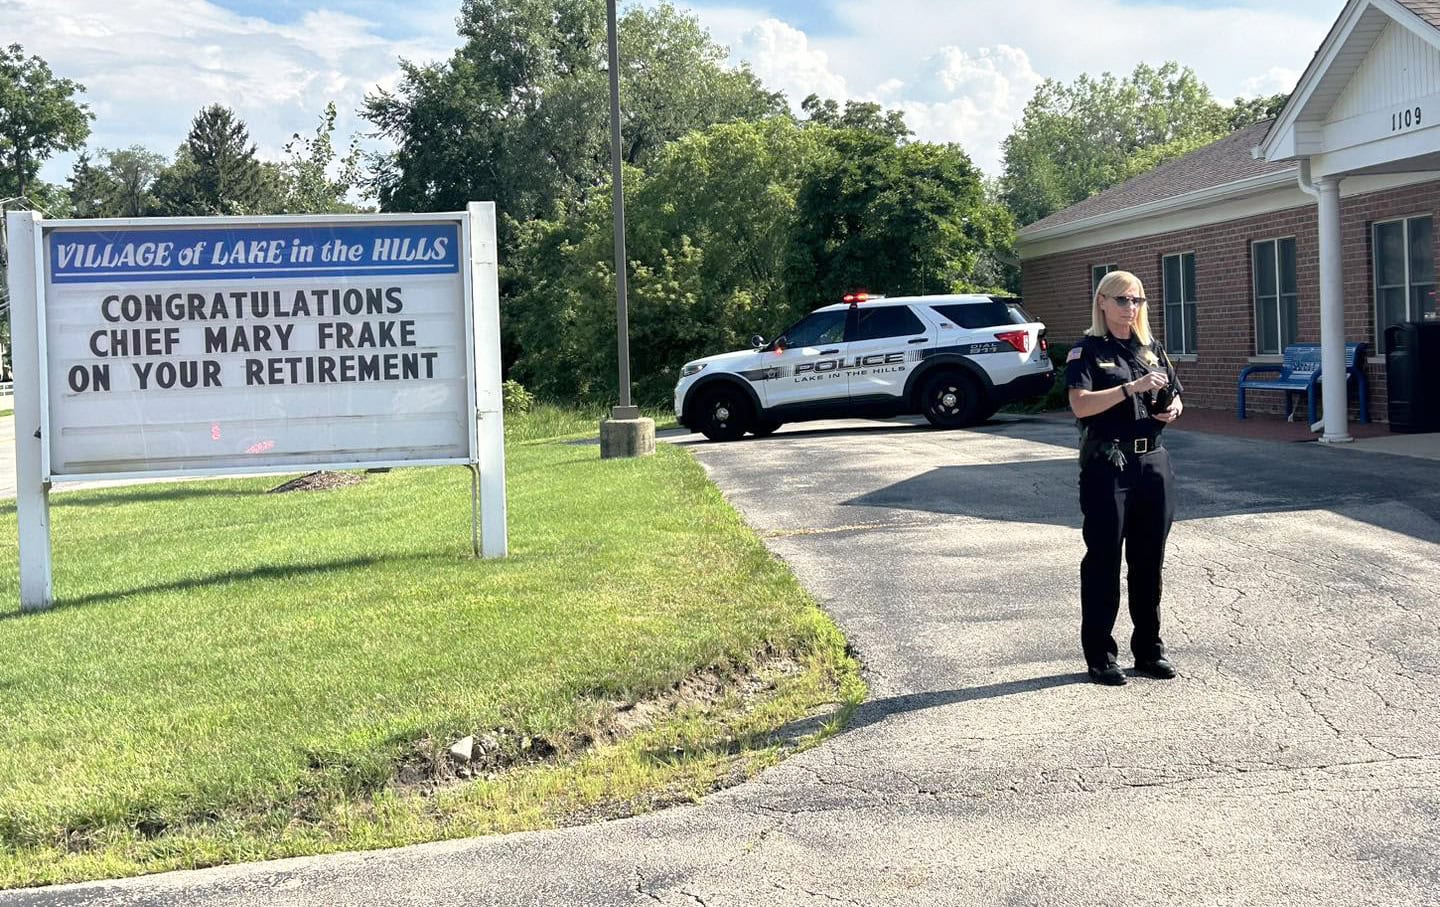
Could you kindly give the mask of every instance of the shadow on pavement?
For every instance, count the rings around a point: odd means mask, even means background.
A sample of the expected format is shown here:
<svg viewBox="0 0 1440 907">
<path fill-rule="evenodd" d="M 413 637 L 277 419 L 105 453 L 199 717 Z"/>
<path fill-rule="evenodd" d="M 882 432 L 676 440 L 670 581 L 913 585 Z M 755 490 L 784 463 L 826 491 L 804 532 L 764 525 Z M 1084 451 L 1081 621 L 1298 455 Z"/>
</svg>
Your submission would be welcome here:
<svg viewBox="0 0 1440 907">
<path fill-rule="evenodd" d="M 1088 676 L 1082 672 L 1044 676 L 960 689 L 908 694 L 867 701 L 857 708 L 846 729 L 852 731 L 877 723 L 890 716 L 961 703 L 995 698 L 1088 682 Z"/>
<path fill-rule="evenodd" d="M 967 702 L 991 699 L 1088 682 L 1090 678 L 1083 672 L 1042 676 L 967 688 L 907 694 L 866 701 L 857 707 L 840 733 L 849 733 L 880 722 L 892 716 L 910 713 Z M 778 728 L 771 736 L 782 740 L 800 737 L 815 730 L 833 714 L 805 718 Z"/>
<path fill-rule="evenodd" d="M 968 431 L 986 432 L 1029 423 L 1044 424 L 1049 421 L 1021 415 L 1012 415 L 1002 418 L 994 418 L 965 429 L 936 429 L 919 417 L 909 420 L 883 420 L 851 421 L 843 425 L 835 425 L 832 420 L 813 423 L 787 423 L 779 433 L 762 438 L 747 435 L 738 442 L 720 442 L 736 444 L 784 442 L 809 438 L 838 437 L 863 437 L 898 434 L 932 434 L 942 438 L 953 432 Z M 682 429 L 669 429 L 662 433 L 657 433 L 657 439 L 687 444 L 709 444 L 701 435 Z"/>
<path fill-rule="evenodd" d="M 1281 513 L 1325 509 L 1424 541 L 1440 544 L 1440 463 L 1385 454 L 1345 455 L 1313 445 L 1296 445 L 1193 433 L 1166 435 L 1166 444 L 1176 476 L 1177 521 L 1205 519 L 1241 514 Z M 939 467 L 843 502 L 849 506 L 910 510 L 995 520 L 1028 522 L 1078 528 L 1081 524 L 1078 502 L 1078 466 L 1072 457 L 1049 458 Z M 1058 439 L 1070 440 L 1068 429 L 1010 421 L 1003 426 L 1008 436 L 1056 445 Z M 1428 520 L 1414 519 L 1416 510 Z"/>
</svg>

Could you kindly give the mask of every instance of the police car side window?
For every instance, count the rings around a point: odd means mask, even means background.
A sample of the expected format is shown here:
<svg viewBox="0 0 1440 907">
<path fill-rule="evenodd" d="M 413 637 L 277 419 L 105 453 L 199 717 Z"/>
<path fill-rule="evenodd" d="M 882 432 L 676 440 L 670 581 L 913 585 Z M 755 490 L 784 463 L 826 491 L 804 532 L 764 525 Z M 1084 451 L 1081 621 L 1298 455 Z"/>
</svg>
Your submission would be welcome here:
<svg viewBox="0 0 1440 907">
<path fill-rule="evenodd" d="M 798 347 L 840 342 L 843 338 L 846 314 L 843 310 L 814 313 L 798 322 L 785 332 L 786 346 L 793 348 Z"/>
<path fill-rule="evenodd" d="M 866 309 L 862 306 L 859 312 L 856 333 L 850 340 L 866 340 L 910 336 L 925 333 L 925 327 L 907 306 L 896 305 Z"/>
<path fill-rule="evenodd" d="M 1015 323 L 1024 323 L 1028 320 L 1018 305 L 992 301 L 960 304 L 936 305 L 931 308 L 961 328 L 976 329 Z"/>
</svg>

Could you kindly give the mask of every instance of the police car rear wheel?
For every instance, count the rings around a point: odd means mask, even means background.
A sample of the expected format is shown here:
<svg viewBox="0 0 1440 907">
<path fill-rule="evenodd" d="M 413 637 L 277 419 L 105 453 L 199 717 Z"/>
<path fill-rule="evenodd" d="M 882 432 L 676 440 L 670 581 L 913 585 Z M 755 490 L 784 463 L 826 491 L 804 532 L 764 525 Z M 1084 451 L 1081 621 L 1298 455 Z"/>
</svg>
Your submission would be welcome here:
<svg viewBox="0 0 1440 907">
<path fill-rule="evenodd" d="M 983 404 L 980 390 L 973 379 L 959 372 L 943 372 L 928 379 L 921 394 L 924 415 L 931 424 L 941 428 L 954 428 L 973 424 L 978 421 Z"/>
<path fill-rule="evenodd" d="M 750 428 L 750 404 L 736 391 L 723 388 L 707 392 L 699 402 L 697 409 L 700 416 L 699 430 L 710 441 L 732 441 L 740 439 Z"/>
</svg>

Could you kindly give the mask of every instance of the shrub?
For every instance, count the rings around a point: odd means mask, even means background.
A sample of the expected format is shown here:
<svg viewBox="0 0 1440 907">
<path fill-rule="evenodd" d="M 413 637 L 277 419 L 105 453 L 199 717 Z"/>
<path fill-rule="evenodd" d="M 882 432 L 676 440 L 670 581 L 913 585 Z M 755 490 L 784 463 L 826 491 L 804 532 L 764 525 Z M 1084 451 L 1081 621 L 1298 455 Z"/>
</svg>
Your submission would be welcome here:
<svg viewBox="0 0 1440 907">
<path fill-rule="evenodd" d="M 535 397 L 519 382 L 512 379 L 504 381 L 502 386 L 503 400 L 503 410 L 506 415 L 517 416 L 524 415 L 530 411 L 535 401 Z"/>
</svg>

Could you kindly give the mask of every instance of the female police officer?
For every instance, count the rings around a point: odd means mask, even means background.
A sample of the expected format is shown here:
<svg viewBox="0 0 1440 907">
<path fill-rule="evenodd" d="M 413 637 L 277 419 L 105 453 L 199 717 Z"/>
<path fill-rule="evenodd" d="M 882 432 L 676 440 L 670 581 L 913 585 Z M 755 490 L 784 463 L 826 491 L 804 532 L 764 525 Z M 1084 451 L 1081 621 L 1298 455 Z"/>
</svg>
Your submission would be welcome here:
<svg viewBox="0 0 1440 907">
<path fill-rule="evenodd" d="M 1117 648 L 1112 632 L 1119 606 L 1122 544 L 1128 565 L 1129 607 L 1134 627 L 1131 643 L 1138 672 L 1159 678 L 1174 678 L 1176 670 L 1166 657 L 1160 634 L 1161 576 L 1165 544 L 1173 518 L 1173 473 L 1160 437 L 1163 427 L 1181 414 L 1180 384 L 1168 359 L 1151 337 L 1143 284 L 1130 272 L 1114 271 L 1102 278 L 1092 303 L 1092 325 L 1067 356 L 1068 401 L 1081 426 L 1080 495 L 1086 553 L 1081 563 L 1082 645 L 1090 676 L 1099 683 L 1122 686 L 1127 680 L 1116 664 Z"/>
</svg>

